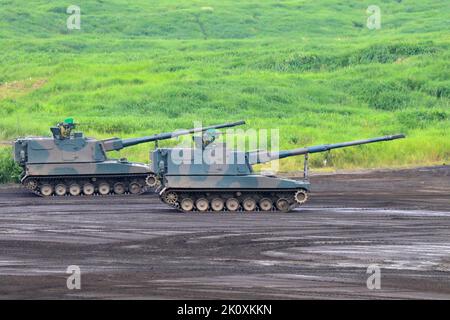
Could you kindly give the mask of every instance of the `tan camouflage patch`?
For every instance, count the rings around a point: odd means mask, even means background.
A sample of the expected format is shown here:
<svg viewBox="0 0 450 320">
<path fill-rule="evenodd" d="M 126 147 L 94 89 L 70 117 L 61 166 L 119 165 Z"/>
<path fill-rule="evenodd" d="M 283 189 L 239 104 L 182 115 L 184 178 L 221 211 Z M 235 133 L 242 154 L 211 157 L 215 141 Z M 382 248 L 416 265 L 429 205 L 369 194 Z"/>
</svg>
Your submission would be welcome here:
<svg viewBox="0 0 450 320">
<path fill-rule="evenodd" d="M 26 94 L 38 89 L 47 83 L 47 79 L 34 79 L 30 78 L 26 80 L 7 82 L 0 84 L 0 100 L 8 98 L 15 98 Z"/>
</svg>

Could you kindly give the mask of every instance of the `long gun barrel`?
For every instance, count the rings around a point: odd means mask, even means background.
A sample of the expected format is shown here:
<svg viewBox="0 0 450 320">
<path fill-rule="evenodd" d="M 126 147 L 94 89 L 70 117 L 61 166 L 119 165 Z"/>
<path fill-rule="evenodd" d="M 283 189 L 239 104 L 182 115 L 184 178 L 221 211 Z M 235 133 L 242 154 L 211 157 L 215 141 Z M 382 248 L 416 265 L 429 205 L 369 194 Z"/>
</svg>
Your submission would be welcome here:
<svg viewBox="0 0 450 320">
<path fill-rule="evenodd" d="M 355 141 L 332 144 L 321 145 L 290 150 L 275 152 L 264 152 L 260 151 L 249 154 L 249 162 L 252 164 L 263 163 L 292 156 L 308 154 L 313 153 L 323 152 L 334 149 L 347 147 L 352 146 L 372 143 L 384 141 L 388 141 L 398 139 L 405 138 L 405 135 L 401 134 L 393 135 L 363 140 L 359 140 Z"/>
<path fill-rule="evenodd" d="M 245 124 L 245 121 L 239 121 L 235 122 L 222 124 L 205 127 L 194 128 L 186 130 L 181 130 L 172 132 L 157 134 L 150 136 L 135 138 L 124 139 L 114 138 L 103 140 L 103 146 L 105 151 L 120 150 L 124 148 L 140 144 L 150 142 L 170 139 L 178 136 L 192 134 L 198 132 L 203 132 L 208 130 L 215 129 L 227 128 Z"/>
</svg>

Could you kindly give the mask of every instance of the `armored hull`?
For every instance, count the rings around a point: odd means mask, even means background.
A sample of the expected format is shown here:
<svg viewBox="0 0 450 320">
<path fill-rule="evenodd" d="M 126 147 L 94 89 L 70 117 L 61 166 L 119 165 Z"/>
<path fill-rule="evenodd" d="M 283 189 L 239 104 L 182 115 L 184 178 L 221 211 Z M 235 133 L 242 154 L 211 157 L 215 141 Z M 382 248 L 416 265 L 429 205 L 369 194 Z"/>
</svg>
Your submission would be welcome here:
<svg viewBox="0 0 450 320">
<path fill-rule="evenodd" d="M 217 212 L 228 211 L 271 211 L 276 210 L 283 211 L 287 211 L 305 202 L 311 184 L 306 180 L 294 180 L 282 179 L 277 177 L 252 174 L 239 176 L 228 176 L 217 175 L 211 176 L 167 176 L 165 183 L 166 188 L 163 193 L 163 201 L 183 211 L 213 211 Z"/>
<path fill-rule="evenodd" d="M 162 183 L 164 188 L 159 192 L 162 200 L 173 207 L 185 212 L 197 211 L 202 212 L 215 212 L 264 211 L 287 211 L 306 202 L 310 185 L 308 180 L 296 180 L 284 179 L 274 176 L 267 176 L 254 173 L 251 166 L 243 153 L 226 150 L 224 145 L 213 145 L 202 150 L 202 155 L 223 153 L 227 154 L 226 164 L 210 164 L 207 159 L 201 163 L 195 163 L 189 159 L 194 159 L 195 149 L 160 149 L 152 152 L 152 163 L 160 165 L 152 169 L 164 171 Z M 178 161 L 181 156 L 184 160 Z"/>
<path fill-rule="evenodd" d="M 148 187 L 146 180 L 152 177 L 152 173 L 150 169 L 147 165 L 114 160 L 109 160 L 99 163 L 79 163 L 68 165 L 64 163 L 40 164 L 31 164 L 27 166 L 26 174 L 22 179 L 22 184 L 35 194 L 42 196 L 49 196 L 53 195 L 60 196 L 68 195 L 73 196 L 113 195 L 136 194 L 140 194 L 146 191 Z"/>
</svg>

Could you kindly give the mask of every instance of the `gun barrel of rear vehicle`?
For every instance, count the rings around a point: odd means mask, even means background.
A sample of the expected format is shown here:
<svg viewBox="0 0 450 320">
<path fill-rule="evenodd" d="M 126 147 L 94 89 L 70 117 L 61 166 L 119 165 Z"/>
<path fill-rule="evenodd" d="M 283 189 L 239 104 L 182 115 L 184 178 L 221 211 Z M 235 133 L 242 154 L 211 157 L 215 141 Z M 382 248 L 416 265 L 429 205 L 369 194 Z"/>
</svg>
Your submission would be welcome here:
<svg viewBox="0 0 450 320">
<path fill-rule="evenodd" d="M 227 128 L 245 124 L 245 121 L 239 121 L 235 122 L 210 126 L 206 127 L 202 127 L 194 128 L 186 130 L 181 130 L 170 132 L 157 134 L 145 137 L 124 139 L 115 138 L 104 140 L 102 140 L 105 151 L 120 150 L 124 148 L 140 144 L 145 143 L 170 139 L 179 136 L 192 134 L 198 132 L 203 132 L 208 130 L 215 129 Z"/>
</svg>

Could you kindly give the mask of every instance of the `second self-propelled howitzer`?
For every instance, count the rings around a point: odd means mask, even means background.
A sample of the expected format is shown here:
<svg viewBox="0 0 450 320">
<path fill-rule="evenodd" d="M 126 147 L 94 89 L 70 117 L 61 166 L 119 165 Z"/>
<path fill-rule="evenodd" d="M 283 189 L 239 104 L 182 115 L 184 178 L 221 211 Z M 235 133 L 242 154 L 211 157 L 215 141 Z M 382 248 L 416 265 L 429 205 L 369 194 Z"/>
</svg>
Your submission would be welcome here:
<svg viewBox="0 0 450 320">
<path fill-rule="evenodd" d="M 310 183 L 308 177 L 308 155 L 329 150 L 346 147 L 404 138 L 404 135 L 386 136 L 372 139 L 333 144 L 322 145 L 276 152 L 261 151 L 247 152 L 228 149 L 224 143 L 214 143 L 214 135 L 209 135 L 207 139 L 197 139 L 195 148 L 189 149 L 174 148 L 158 149 L 152 152 L 152 159 L 153 169 L 161 178 L 162 185 L 159 193 L 162 201 L 182 211 L 187 212 L 195 211 L 204 212 L 210 211 L 217 212 L 227 211 L 231 212 L 242 211 L 288 211 L 306 202 L 310 188 Z M 299 155 L 305 155 L 304 179 L 294 180 L 259 174 L 254 172 L 252 165 Z"/>
<path fill-rule="evenodd" d="M 70 118 L 50 129 L 53 137 L 29 137 L 17 139 L 14 144 L 14 159 L 23 169 L 21 180 L 22 184 L 31 191 L 40 196 L 63 196 L 67 195 L 78 196 L 136 194 L 140 194 L 157 185 L 159 182 L 148 164 L 130 162 L 125 159 L 109 159 L 106 152 L 119 150 L 139 144 L 164 140 L 183 135 L 241 124 L 241 122 L 158 134 L 137 138 L 124 139 L 114 138 L 103 140 L 85 137 L 82 132 L 73 132 L 77 125 Z"/>
</svg>

